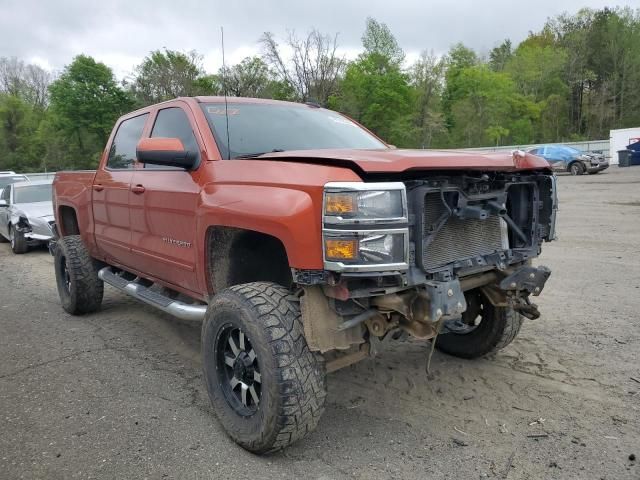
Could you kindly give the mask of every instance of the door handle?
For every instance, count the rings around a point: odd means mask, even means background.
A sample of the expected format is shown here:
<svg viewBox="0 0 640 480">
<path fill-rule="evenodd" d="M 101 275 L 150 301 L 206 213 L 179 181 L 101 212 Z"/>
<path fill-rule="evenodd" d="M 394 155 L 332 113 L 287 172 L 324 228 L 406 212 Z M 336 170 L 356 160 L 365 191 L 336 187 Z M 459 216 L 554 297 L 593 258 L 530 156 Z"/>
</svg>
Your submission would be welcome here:
<svg viewBox="0 0 640 480">
<path fill-rule="evenodd" d="M 143 194 L 145 191 L 145 187 L 141 185 L 136 185 L 132 187 L 131 190 L 134 194 Z"/>
<path fill-rule="evenodd" d="M 94 184 L 93 187 L 94 191 L 99 192 L 103 191 L 104 190 L 104 186 L 100 184 Z"/>
</svg>

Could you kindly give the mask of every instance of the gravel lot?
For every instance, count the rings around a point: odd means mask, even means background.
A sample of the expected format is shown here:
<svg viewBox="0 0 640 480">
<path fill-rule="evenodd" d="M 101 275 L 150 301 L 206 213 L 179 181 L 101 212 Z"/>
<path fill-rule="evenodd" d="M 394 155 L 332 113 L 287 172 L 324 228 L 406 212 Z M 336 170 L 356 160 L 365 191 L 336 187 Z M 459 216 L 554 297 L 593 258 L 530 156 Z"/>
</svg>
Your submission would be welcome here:
<svg viewBox="0 0 640 480">
<path fill-rule="evenodd" d="M 546 245 L 540 261 L 554 271 L 539 302 L 543 318 L 526 322 L 517 341 L 491 359 L 463 361 L 435 352 L 429 379 L 424 372 L 428 343 L 413 342 L 386 346 L 380 356 L 330 375 L 328 406 L 318 430 L 283 453 L 261 458 L 243 451 L 227 438 L 210 409 L 201 374 L 198 325 L 186 324 L 131 300 L 107 287 L 103 311 L 84 317 L 70 317 L 59 307 L 51 258 L 44 249 L 13 256 L 7 244 L 0 244 L 0 478 L 255 479 L 286 478 L 334 479 L 405 478 L 549 478 L 640 479 L 640 464 L 629 455 L 640 455 L 640 250 L 640 168 L 614 168 L 599 175 L 576 177 L 560 176 L 559 241 Z"/>
</svg>

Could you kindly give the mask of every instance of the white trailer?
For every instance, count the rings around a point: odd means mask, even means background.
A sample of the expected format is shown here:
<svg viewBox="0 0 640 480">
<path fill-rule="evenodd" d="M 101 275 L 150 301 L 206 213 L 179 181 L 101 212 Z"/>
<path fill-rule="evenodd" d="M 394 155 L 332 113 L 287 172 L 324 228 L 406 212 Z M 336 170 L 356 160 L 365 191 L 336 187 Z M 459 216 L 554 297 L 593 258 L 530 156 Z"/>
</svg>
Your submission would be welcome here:
<svg viewBox="0 0 640 480">
<path fill-rule="evenodd" d="M 640 126 L 635 128 L 620 129 L 614 130 L 610 130 L 610 163 L 614 164 L 618 164 L 618 151 L 623 150 L 630 144 L 640 140 Z"/>
</svg>

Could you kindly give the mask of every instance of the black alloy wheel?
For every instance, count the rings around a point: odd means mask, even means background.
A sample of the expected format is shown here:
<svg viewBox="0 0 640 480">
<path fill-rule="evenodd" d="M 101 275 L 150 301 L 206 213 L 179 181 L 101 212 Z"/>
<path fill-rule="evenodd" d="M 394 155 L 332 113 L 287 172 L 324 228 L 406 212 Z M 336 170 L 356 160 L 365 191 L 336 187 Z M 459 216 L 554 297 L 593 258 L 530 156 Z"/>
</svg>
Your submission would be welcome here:
<svg viewBox="0 0 640 480">
<path fill-rule="evenodd" d="M 222 328 L 218 333 L 216 350 L 217 354 L 216 365 L 222 381 L 221 388 L 226 399 L 230 406 L 241 416 L 249 416 L 254 414 L 259 408 L 262 387 L 260 370 L 257 355 L 244 331 L 230 322 Z"/>
</svg>

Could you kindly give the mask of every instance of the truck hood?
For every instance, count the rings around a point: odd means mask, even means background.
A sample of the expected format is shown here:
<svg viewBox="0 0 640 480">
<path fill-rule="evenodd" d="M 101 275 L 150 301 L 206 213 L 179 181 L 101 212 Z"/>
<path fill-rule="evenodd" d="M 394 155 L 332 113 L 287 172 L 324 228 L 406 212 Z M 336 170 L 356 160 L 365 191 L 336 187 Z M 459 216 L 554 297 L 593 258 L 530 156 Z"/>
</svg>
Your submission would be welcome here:
<svg viewBox="0 0 640 480">
<path fill-rule="evenodd" d="M 479 151 L 444 150 L 379 149 L 375 150 L 338 149 L 324 149 L 320 150 L 304 150 L 269 153 L 258 157 L 262 160 L 298 161 L 313 163 L 326 163 L 340 165 L 347 163 L 353 164 L 366 173 L 397 173 L 415 170 L 468 170 L 491 171 L 512 171 L 550 168 L 549 163 L 544 159 L 531 154 L 520 151 L 483 152 Z"/>
</svg>

